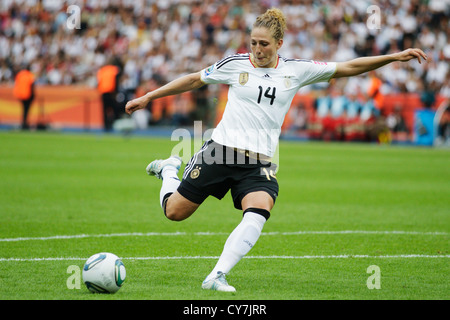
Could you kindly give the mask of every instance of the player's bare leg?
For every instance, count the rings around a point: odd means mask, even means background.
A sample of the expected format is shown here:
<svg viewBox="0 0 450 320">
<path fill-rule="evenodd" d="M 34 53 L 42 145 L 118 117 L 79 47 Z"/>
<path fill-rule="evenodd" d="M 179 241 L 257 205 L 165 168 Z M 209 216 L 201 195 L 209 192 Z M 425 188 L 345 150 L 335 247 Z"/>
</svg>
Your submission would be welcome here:
<svg viewBox="0 0 450 320">
<path fill-rule="evenodd" d="M 165 213 L 168 219 L 175 221 L 181 221 L 186 219 L 190 217 L 197 209 L 199 205 L 187 199 L 180 194 L 176 190 L 167 200 L 165 206 Z"/>
</svg>

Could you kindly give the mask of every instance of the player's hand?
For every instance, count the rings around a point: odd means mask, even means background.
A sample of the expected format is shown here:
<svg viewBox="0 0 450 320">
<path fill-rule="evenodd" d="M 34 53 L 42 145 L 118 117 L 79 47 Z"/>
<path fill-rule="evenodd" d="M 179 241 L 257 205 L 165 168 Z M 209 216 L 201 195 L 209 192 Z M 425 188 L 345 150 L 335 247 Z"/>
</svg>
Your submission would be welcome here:
<svg viewBox="0 0 450 320">
<path fill-rule="evenodd" d="M 149 101 L 149 100 L 144 94 L 144 96 L 134 99 L 130 101 L 126 104 L 125 109 L 126 113 L 130 115 L 134 112 L 138 110 L 143 109 L 148 105 Z"/>
<path fill-rule="evenodd" d="M 400 61 L 404 62 L 409 61 L 412 59 L 417 58 L 419 63 L 423 62 L 422 61 L 422 58 L 427 61 L 428 57 L 421 49 L 415 48 L 410 48 L 396 54 L 396 57 L 398 61 Z"/>
</svg>

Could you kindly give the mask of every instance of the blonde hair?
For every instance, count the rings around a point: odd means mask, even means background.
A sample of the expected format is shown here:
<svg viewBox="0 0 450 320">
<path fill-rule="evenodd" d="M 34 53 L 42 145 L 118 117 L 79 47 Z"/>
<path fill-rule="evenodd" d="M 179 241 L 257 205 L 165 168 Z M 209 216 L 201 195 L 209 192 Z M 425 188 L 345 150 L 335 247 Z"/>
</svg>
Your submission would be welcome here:
<svg viewBox="0 0 450 320">
<path fill-rule="evenodd" d="M 279 40 L 284 38 L 284 33 L 287 28 L 285 16 L 281 10 L 277 8 L 271 8 L 264 13 L 257 17 L 256 21 L 253 25 L 253 28 L 260 27 L 264 27 L 270 30 L 271 33 L 275 40 Z"/>
</svg>

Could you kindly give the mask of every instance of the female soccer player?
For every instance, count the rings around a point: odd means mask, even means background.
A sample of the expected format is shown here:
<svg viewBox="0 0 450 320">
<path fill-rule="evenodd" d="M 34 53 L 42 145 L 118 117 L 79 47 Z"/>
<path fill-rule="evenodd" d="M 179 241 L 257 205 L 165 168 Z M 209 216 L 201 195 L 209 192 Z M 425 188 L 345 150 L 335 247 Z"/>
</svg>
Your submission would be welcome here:
<svg viewBox="0 0 450 320">
<path fill-rule="evenodd" d="M 281 58 L 277 52 L 282 46 L 286 23 L 284 15 L 279 9 L 274 8 L 268 10 L 257 18 L 251 33 L 251 53 L 230 56 L 199 72 L 184 76 L 127 103 L 125 112 L 130 113 L 143 108 L 151 101 L 165 96 L 178 94 L 201 87 L 205 84 L 220 83 L 229 85 L 228 101 L 222 119 L 214 130 L 212 136 L 192 158 L 185 168 L 182 181 L 177 176 L 182 161 L 176 155 L 164 160 L 156 160 L 147 165 L 147 173 L 162 180 L 160 203 L 168 220 L 181 221 L 191 216 L 205 199 L 211 195 L 220 199 L 230 190 L 235 207 L 243 211 L 243 219 L 227 239 L 222 253 L 215 267 L 202 284 L 203 289 L 234 292 L 235 288 L 227 283 L 225 276 L 250 250 L 256 243 L 278 195 L 278 185 L 271 159 L 275 152 L 284 118 L 297 91 L 303 86 L 336 78 L 354 76 L 378 68 L 395 61 L 407 61 L 416 58 L 420 61 L 428 58 L 421 49 L 410 49 L 394 54 L 359 58 L 345 62 L 331 63 Z"/>
</svg>

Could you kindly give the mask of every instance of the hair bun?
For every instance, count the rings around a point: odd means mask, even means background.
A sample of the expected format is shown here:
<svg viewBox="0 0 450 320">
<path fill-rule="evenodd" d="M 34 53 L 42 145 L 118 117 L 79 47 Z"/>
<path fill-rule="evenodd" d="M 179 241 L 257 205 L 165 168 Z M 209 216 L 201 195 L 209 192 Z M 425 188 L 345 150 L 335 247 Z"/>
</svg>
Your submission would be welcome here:
<svg viewBox="0 0 450 320">
<path fill-rule="evenodd" d="M 277 40 L 283 39 L 284 35 L 284 32 L 287 28 L 286 19 L 283 13 L 280 9 L 276 8 L 271 8 L 257 18 L 255 23 L 254 23 L 253 27 L 265 27 L 271 31 L 273 37 Z"/>
</svg>

